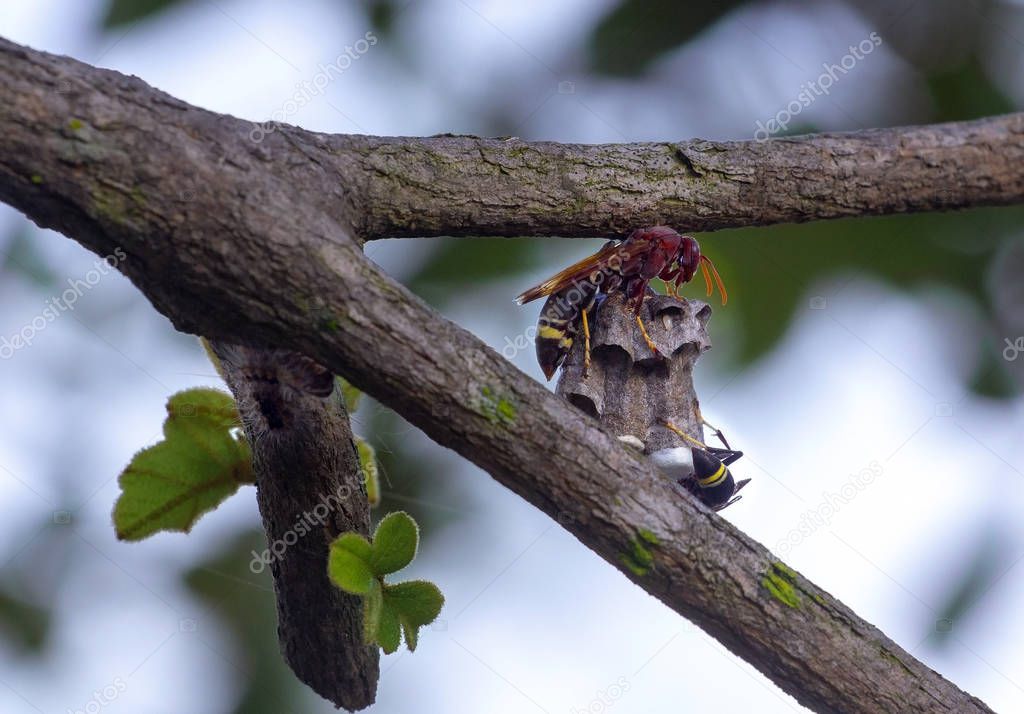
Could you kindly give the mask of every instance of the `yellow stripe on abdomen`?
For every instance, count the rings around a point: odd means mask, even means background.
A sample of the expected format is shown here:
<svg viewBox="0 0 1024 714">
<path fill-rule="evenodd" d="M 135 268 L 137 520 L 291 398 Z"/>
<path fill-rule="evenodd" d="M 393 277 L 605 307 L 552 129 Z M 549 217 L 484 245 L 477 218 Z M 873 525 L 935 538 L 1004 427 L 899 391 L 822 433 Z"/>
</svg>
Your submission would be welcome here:
<svg viewBox="0 0 1024 714">
<path fill-rule="evenodd" d="M 724 479 L 727 471 L 725 464 L 721 463 L 715 473 L 698 481 L 700 486 L 706 488 L 715 486 Z"/>
</svg>

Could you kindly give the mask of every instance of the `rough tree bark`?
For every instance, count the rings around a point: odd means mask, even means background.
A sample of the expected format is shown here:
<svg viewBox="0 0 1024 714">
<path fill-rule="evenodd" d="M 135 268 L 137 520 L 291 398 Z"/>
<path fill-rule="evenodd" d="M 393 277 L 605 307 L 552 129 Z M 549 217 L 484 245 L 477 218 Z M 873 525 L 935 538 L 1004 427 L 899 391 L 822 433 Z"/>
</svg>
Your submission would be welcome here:
<svg viewBox="0 0 1024 714">
<path fill-rule="evenodd" d="M 308 392 L 303 373 L 318 366 L 302 363 L 310 360 L 290 351 L 262 349 L 213 341 L 210 346 L 219 360 L 221 371 L 238 404 L 252 452 L 259 508 L 267 538 L 278 613 L 278 631 L 282 654 L 298 678 L 324 698 L 348 710 L 361 710 L 374 702 L 379 674 L 379 648 L 363 644 L 362 601 L 332 585 L 327 574 L 328 546 L 341 532 L 356 531 L 369 536 L 369 508 L 362 470 L 344 404 L 337 392 L 332 394 L 333 376 L 326 372 L 327 399 Z"/>
<path fill-rule="evenodd" d="M 824 711 L 989 711 L 982 702 L 965 694 L 721 518 L 675 492 L 646 461 L 627 451 L 592 419 L 528 378 L 473 336 L 446 320 L 364 258 L 360 240 L 388 235 L 478 234 L 607 235 L 644 223 L 667 222 L 679 227 L 706 228 L 851 215 L 1024 202 L 1024 115 L 964 123 L 753 143 L 715 144 L 700 142 L 587 147 L 454 137 L 411 139 L 327 136 L 279 126 L 256 144 L 248 136 L 254 124 L 194 108 L 118 74 L 0 41 L 0 197 L 41 225 L 58 229 L 103 256 L 119 245 L 129 257 L 119 266 L 179 329 L 230 341 L 285 346 L 302 351 L 352 382 L 564 524 L 575 536 L 647 591 L 709 632 L 807 706 Z M 635 575 L 622 561 L 642 537 L 653 555 L 647 573 Z"/>
</svg>

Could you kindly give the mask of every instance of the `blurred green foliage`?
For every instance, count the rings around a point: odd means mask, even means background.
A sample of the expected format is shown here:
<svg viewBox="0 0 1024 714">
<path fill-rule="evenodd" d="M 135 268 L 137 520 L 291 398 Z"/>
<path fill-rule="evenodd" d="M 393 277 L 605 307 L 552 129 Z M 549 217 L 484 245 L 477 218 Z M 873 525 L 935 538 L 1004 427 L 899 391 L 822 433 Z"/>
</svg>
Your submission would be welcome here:
<svg viewBox="0 0 1024 714">
<path fill-rule="evenodd" d="M 1012 112 L 1015 108 L 1012 102 L 996 88 L 990 77 L 976 57 L 972 56 L 964 63 L 952 68 L 935 71 L 927 76 L 927 86 L 934 102 L 934 112 L 929 121 L 938 122 L 972 119 Z"/>
<path fill-rule="evenodd" d="M 0 270 L 5 273 L 13 273 L 18 274 L 34 283 L 41 288 L 51 290 L 57 283 L 56 275 L 45 258 L 40 254 L 36 242 L 31 239 L 31 229 L 26 226 L 14 231 L 10 238 Z"/>
<path fill-rule="evenodd" d="M 744 3 L 740 0 L 681 2 L 670 0 L 626 0 L 614 6 L 599 22 L 592 32 L 589 40 L 588 51 L 591 69 L 597 73 L 622 76 L 637 75 L 666 53 L 687 42 L 725 14 Z"/>
<path fill-rule="evenodd" d="M 437 306 L 457 297 L 466 287 L 483 284 L 527 271 L 541 264 L 540 244 L 546 239 L 511 238 L 445 238 L 438 241 L 428 260 L 405 282 L 408 287 L 429 302 Z"/>
<path fill-rule="evenodd" d="M 105 29 L 111 29 L 135 23 L 152 17 L 172 7 L 186 4 L 189 0 L 109 0 L 102 22 Z"/>
<path fill-rule="evenodd" d="M 1009 533 L 991 530 L 991 522 L 978 523 L 971 538 L 970 554 L 968 558 L 951 564 L 942 559 L 938 560 L 941 571 L 932 579 L 937 582 L 946 582 L 946 588 L 936 612 L 934 628 L 929 630 L 927 641 L 931 647 L 937 649 L 948 647 L 963 636 L 971 612 L 1020 559 L 1016 545 Z"/>
<path fill-rule="evenodd" d="M 990 312 L 989 298 L 983 284 L 992 257 L 1003 240 L 1021 240 L 1019 227 L 1024 221 L 1024 208 L 1008 208 L 841 220 L 833 222 L 720 231 L 702 239 L 703 250 L 715 261 L 726 280 L 731 302 L 715 316 L 734 321 L 732 355 L 746 365 L 772 350 L 800 309 L 805 309 L 809 287 L 829 277 L 858 275 L 880 279 L 899 289 L 913 290 L 925 286 L 945 286 L 959 291 L 976 303 L 980 315 Z M 1006 397 L 1013 395 L 1009 380 L 990 373 L 986 379 L 973 382 L 977 388 Z M 992 371 L 999 368 L 995 341 L 986 346 L 985 364 L 977 366 Z"/>
<path fill-rule="evenodd" d="M 396 16 L 400 9 L 397 3 L 390 0 L 363 0 L 365 5 L 366 12 L 373 31 L 379 35 L 387 37 L 392 31 Z"/>
<path fill-rule="evenodd" d="M 230 711 L 234 714 L 275 714 L 297 710 L 294 704 L 304 692 L 302 686 L 284 662 L 278 646 L 276 628 L 277 615 L 272 582 L 268 570 L 256 576 L 248 568 L 253 553 L 266 548 L 266 538 L 260 530 L 241 532 L 216 552 L 183 575 L 190 593 L 199 600 L 205 610 L 216 617 L 216 622 L 200 618 L 196 625 L 196 636 L 203 638 L 210 648 L 226 661 L 229 670 L 235 674 L 237 693 L 234 706 Z M 231 639 L 226 643 L 218 642 L 221 627 Z"/>
<path fill-rule="evenodd" d="M 52 621 L 52 613 L 49 608 L 45 608 L 23 597 L 4 590 L 0 590 L 0 632 L 4 641 L 13 646 L 21 654 L 39 654 L 47 643 Z"/>
</svg>

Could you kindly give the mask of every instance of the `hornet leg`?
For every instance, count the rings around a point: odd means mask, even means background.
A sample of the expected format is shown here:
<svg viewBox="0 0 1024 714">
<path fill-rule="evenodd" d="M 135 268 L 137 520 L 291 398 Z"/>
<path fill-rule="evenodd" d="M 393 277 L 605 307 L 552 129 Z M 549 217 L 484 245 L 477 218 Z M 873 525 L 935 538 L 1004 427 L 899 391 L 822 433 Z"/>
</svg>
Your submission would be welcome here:
<svg viewBox="0 0 1024 714">
<path fill-rule="evenodd" d="M 591 348 L 590 333 L 587 309 L 581 312 L 583 330 L 585 339 L 584 352 L 583 380 L 588 377 L 591 360 Z"/>
<path fill-rule="evenodd" d="M 696 415 L 701 424 L 711 429 L 713 434 L 718 438 L 727 449 L 731 450 L 731 447 L 727 441 L 722 431 L 705 419 L 701 411 L 699 404 L 696 404 Z"/>
<path fill-rule="evenodd" d="M 659 276 L 665 286 L 666 292 L 668 295 L 677 299 L 679 298 L 678 286 L 676 285 L 675 280 L 680 272 L 678 266 L 674 268 L 666 268 Z"/>
<path fill-rule="evenodd" d="M 739 459 L 744 453 L 740 451 L 732 450 L 730 445 L 721 430 L 706 420 L 703 416 L 698 405 L 697 410 L 697 416 L 703 425 L 711 429 L 714 435 L 721 441 L 725 448 L 707 447 L 708 451 L 716 456 L 727 466 Z"/>
<path fill-rule="evenodd" d="M 709 450 L 709 447 L 700 441 L 694 438 L 672 423 L 667 420 L 663 422 L 664 426 L 688 442 L 704 450 Z"/>
<path fill-rule="evenodd" d="M 632 278 L 625 291 L 627 298 L 627 306 L 632 306 L 637 324 L 648 349 L 656 356 L 660 356 L 660 353 L 653 341 L 650 337 L 642 320 L 640 314 L 644 299 L 646 295 L 647 282 L 638 278 Z"/>
<path fill-rule="evenodd" d="M 635 318 L 637 324 L 648 349 L 656 356 L 660 355 L 658 348 L 650 337 L 640 316 L 638 314 Z"/>
</svg>

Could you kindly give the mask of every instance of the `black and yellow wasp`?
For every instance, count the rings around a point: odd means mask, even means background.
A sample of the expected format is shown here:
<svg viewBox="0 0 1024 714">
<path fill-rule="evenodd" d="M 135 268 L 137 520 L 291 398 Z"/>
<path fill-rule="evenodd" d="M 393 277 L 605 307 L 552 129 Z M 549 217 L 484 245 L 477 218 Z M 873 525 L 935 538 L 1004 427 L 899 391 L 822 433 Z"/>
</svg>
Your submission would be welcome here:
<svg viewBox="0 0 1024 714">
<path fill-rule="evenodd" d="M 743 452 L 732 450 L 721 431 L 712 427 L 716 435 L 726 448 L 711 447 L 690 436 L 667 420 L 664 425 L 692 446 L 662 449 L 650 455 L 650 459 L 664 472 L 708 507 L 718 512 L 742 498 L 736 495 L 751 479 L 744 479 L 737 482 L 728 467 L 743 456 Z"/>
</svg>

